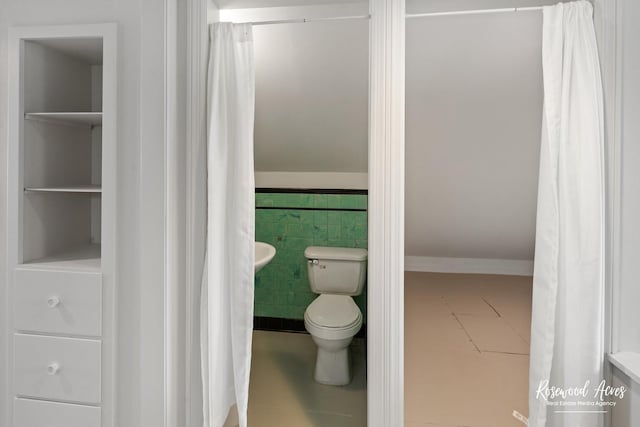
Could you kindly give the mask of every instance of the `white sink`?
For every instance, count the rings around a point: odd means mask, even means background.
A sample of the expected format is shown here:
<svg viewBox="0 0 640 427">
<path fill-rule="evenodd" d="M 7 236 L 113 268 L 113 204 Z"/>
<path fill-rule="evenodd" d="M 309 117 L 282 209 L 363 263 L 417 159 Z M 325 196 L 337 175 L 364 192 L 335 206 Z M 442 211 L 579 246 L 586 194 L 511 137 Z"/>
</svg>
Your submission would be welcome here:
<svg viewBox="0 0 640 427">
<path fill-rule="evenodd" d="M 272 260 L 276 253 L 275 247 L 269 244 L 262 242 L 255 242 L 255 256 L 254 273 L 256 273 L 260 270 Z"/>
</svg>

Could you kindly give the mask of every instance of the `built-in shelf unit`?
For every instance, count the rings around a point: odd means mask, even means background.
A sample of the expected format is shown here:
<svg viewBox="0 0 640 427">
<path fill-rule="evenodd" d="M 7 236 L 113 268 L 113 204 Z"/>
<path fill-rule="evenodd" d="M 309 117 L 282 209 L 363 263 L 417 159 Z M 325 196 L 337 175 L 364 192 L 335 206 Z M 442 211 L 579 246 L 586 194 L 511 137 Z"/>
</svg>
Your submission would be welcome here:
<svg viewBox="0 0 640 427">
<path fill-rule="evenodd" d="M 91 427 L 113 427 L 114 357 L 115 260 L 116 122 L 116 24 L 90 24 L 86 25 L 13 28 L 10 33 L 9 148 L 8 282 L 11 313 L 9 325 L 11 374 L 6 426 L 19 427 L 46 424 Z"/>
<path fill-rule="evenodd" d="M 25 187 L 25 192 L 50 192 L 73 193 L 101 193 L 101 186 L 99 185 L 90 184 L 88 185 L 64 186 L 56 187 Z"/>
<path fill-rule="evenodd" d="M 91 128 L 95 126 L 102 126 L 102 112 L 50 112 L 44 113 L 25 113 L 25 119 L 30 120 L 60 124 L 64 124 L 72 126 L 88 127 Z"/>
</svg>

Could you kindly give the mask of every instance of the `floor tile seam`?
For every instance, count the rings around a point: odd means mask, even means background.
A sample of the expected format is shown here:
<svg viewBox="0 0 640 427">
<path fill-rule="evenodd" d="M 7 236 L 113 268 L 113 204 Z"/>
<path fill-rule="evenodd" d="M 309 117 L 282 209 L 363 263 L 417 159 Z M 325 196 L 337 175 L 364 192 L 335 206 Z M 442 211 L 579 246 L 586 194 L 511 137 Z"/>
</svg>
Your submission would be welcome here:
<svg viewBox="0 0 640 427">
<path fill-rule="evenodd" d="M 470 342 L 472 343 L 475 348 L 477 352 L 481 354 L 482 352 L 478 346 L 474 341 L 471 336 L 458 317 L 455 313 L 452 313 L 452 314 L 458 323 L 465 333 Z"/>
</svg>

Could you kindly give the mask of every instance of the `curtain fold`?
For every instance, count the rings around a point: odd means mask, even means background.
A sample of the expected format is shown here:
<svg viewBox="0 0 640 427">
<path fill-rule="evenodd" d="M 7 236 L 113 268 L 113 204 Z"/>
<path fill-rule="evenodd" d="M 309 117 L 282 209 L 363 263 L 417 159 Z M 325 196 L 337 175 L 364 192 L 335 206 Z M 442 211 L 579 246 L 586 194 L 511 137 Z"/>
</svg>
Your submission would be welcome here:
<svg viewBox="0 0 640 427">
<path fill-rule="evenodd" d="M 253 154 L 253 140 L 255 93 L 255 75 L 251 24 L 216 23 L 210 26 L 210 52 L 208 70 L 208 100 L 207 205 L 207 244 L 202 283 L 201 306 L 201 350 L 204 427 L 218 427 L 223 425 L 232 406 L 236 403 L 240 427 L 246 427 L 253 319 L 254 269 L 254 234 L 255 196 Z"/>
<path fill-rule="evenodd" d="M 602 414 L 591 412 L 602 409 L 579 406 L 552 406 L 540 392 L 546 387 L 583 387 L 588 380 L 591 391 L 603 380 L 604 346 L 604 260 L 605 255 L 604 174 L 604 129 L 602 87 L 591 3 L 586 0 L 544 7 L 543 17 L 543 63 L 544 97 L 533 292 L 530 364 L 529 425 L 535 427 L 594 427 L 603 425 Z M 561 399 L 566 402 L 594 400 L 591 392 L 588 397 Z"/>
</svg>

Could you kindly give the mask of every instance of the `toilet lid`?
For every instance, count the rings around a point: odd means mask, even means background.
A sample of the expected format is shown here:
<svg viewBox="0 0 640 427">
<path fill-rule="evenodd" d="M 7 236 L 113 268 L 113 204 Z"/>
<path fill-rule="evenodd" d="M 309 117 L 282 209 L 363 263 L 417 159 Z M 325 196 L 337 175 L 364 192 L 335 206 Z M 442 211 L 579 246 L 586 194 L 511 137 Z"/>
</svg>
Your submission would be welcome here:
<svg viewBox="0 0 640 427">
<path fill-rule="evenodd" d="M 361 313 L 358 307 L 350 296 L 340 295 L 321 295 L 308 306 L 305 314 L 308 320 L 319 326 L 329 328 L 342 328 L 349 327 L 361 319 Z"/>
</svg>

